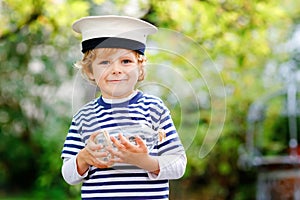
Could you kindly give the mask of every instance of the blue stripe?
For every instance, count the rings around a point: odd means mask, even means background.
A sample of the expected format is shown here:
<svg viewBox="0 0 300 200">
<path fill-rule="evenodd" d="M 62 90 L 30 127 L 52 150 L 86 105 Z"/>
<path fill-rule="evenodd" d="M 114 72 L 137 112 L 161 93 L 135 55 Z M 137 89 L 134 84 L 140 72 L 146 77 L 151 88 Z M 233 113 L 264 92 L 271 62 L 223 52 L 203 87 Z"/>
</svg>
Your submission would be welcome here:
<svg viewBox="0 0 300 200">
<path fill-rule="evenodd" d="M 161 123 L 163 123 L 171 119 L 171 117 L 167 115 L 168 116 L 164 116 L 166 117 L 161 119 Z"/>
<path fill-rule="evenodd" d="M 76 120 L 80 117 L 82 116 L 87 117 L 91 114 L 95 114 L 100 111 L 98 107 L 97 109 L 97 105 L 94 105 L 92 108 L 94 109 L 91 109 L 91 107 L 85 107 L 77 113 L 74 117 L 75 121 Z"/>
<path fill-rule="evenodd" d="M 73 156 L 77 155 L 77 152 L 70 151 L 64 150 L 63 149 L 62 154 L 66 154 L 73 155 Z"/>
<path fill-rule="evenodd" d="M 112 178 L 122 178 L 127 177 L 125 178 L 130 177 L 148 177 L 148 174 L 146 173 L 133 173 L 135 174 L 130 173 L 124 174 L 125 173 L 121 173 L 119 174 L 107 174 L 99 175 L 95 175 L 91 176 L 94 178 L 92 179 L 97 179 Z"/>
<path fill-rule="evenodd" d="M 81 149 L 85 146 L 80 145 L 70 144 L 66 144 L 65 142 L 64 147 L 66 147 L 78 149 Z"/>
<path fill-rule="evenodd" d="M 89 171 L 89 175 L 91 175 L 97 172 L 98 171 L 106 171 L 117 170 L 121 169 L 123 170 L 128 169 L 126 170 L 135 169 L 142 169 L 138 167 L 133 165 L 121 165 L 119 166 L 114 166 L 110 168 L 95 168 Z"/>
<path fill-rule="evenodd" d="M 173 124 L 169 123 L 170 124 L 167 124 L 163 127 L 161 127 L 165 130 L 171 127 L 173 127 Z"/>
<path fill-rule="evenodd" d="M 99 124 L 99 122 L 97 121 L 94 122 L 89 124 L 83 122 L 82 125 L 83 127 L 88 128 L 89 128 L 96 125 L 97 124 Z"/>
<path fill-rule="evenodd" d="M 137 193 L 138 192 L 146 192 L 144 193 L 151 192 L 155 192 L 168 191 L 169 188 L 168 187 L 165 187 L 161 188 L 141 188 L 125 189 L 109 189 L 93 190 L 82 190 L 82 194 L 86 194 L 95 193 L 96 191 L 100 193 L 119 193 L 119 192 L 121 193 L 126 192 L 130 193 L 131 192 Z"/>
<path fill-rule="evenodd" d="M 119 197 L 98 197 L 92 198 L 94 197 L 88 198 L 82 198 L 82 200 L 141 200 L 150 199 L 148 200 L 153 199 L 168 199 L 169 196 L 167 195 L 152 196 L 154 195 L 150 196 L 140 196 L 142 197 L 137 196 L 133 196 Z"/>
<path fill-rule="evenodd" d="M 152 185 L 159 184 L 165 184 L 169 182 L 167 180 L 151 181 L 147 180 L 149 181 L 117 181 L 111 182 L 113 181 L 108 182 L 104 182 L 100 183 L 101 182 L 89 183 L 84 183 L 83 185 L 88 187 L 89 186 L 102 186 L 106 185 L 104 186 L 113 185 L 127 185 L 144 184 Z"/>
<path fill-rule="evenodd" d="M 161 113 L 154 108 L 150 108 L 152 107 L 149 108 L 150 112 L 154 113 L 159 116 L 161 116 L 163 114 Z"/>
<path fill-rule="evenodd" d="M 73 141 L 81 142 L 81 139 L 78 137 L 68 136 L 66 139 L 66 140 L 74 142 Z"/>
<path fill-rule="evenodd" d="M 78 133 L 78 130 L 74 129 L 69 129 L 69 133 Z"/>
<path fill-rule="evenodd" d="M 179 141 L 179 138 L 172 138 L 174 139 L 167 140 L 162 143 L 158 145 L 158 149 L 162 148 L 163 146 L 167 146 L 171 144 L 172 142 L 176 142 Z"/>
<path fill-rule="evenodd" d="M 177 148 L 182 149 L 181 147 L 183 146 L 177 145 L 173 145 L 172 147 L 166 148 L 166 149 L 159 152 L 159 155 L 162 155 L 164 153 Z"/>
</svg>

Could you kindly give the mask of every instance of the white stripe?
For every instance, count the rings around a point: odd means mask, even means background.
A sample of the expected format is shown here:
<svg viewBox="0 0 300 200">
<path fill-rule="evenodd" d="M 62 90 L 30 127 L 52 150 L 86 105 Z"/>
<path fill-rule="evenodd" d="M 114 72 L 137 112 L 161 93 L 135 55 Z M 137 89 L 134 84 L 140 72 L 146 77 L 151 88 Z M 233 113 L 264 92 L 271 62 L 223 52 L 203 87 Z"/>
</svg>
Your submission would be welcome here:
<svg viewBox="0 0 300 200">
<path fill-rule="evenodd" d="M 164 191 L 160 192 L 150 192 L 144 193 L 146 192 L 138 193 L 137 192 L 131 193 L 123 192 L 125 193 L 100 193 L 84 194 L 81 196 L 84 198 L 89 198 L 98 197 L 99 194 L 101 194 L 101 197 L 115 197 L 132 196 L 132 197 L 139 196 L 148 196 L 150 197 L 158 195 L 167 195 L 168 193 L 167 191 Z"/>
<path fill-rule="evenodd" d="M 112 185 L 94 186 L 83 186 L 82 189 L 85 190 L 89 191 L 94 190 L 99 190 L 99 188 L 104 189 L 110 190 L 110 189 L 114 190 L 121 189 L 134 189 L 138 188 L 145 189 L 153 189 L 153 185 L 145 184 L 136 184 L 130 185 L 132 184 L 126 184 L 126 180 L 122 180 L 124 181 L 124 184 L 116 185 Z M 168 187 L 168 184 L 155 184 L 156 189 L 157 188 L 161 188 Z M 108 181 L 111 182 L 113 181 Z"/>
</svg>

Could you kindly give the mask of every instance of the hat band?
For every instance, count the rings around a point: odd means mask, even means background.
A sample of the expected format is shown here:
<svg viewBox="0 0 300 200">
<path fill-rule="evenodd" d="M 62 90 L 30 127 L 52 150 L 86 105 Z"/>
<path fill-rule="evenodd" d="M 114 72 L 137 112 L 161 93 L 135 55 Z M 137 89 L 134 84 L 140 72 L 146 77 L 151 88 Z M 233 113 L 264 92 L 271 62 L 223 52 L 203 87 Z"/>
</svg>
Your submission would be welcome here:
<svg viewBox="0 0 300 200">
<path fill-rule="evenodd" d="M 95 38 L 86 40 L 82 42 L 82 52 L 84 53 L 88 51 L 96 48 L 122 48 L 136 51 L 141 54 L 144 55 L 145 48 L 145 44 L 142 43 L 137 41 L 123 38 L 111 37 L 103 37 L 99 38 Z"/>
</svg>

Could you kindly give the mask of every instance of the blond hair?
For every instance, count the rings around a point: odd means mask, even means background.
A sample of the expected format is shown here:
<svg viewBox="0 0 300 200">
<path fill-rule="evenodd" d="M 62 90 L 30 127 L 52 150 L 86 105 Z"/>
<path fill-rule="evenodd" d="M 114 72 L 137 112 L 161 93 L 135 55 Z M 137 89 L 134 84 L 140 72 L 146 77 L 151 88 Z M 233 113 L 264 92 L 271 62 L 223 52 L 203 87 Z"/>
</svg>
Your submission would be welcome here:
<svg viewBox="0 0 300 200">
<path fill-rule="evenodd" d="M 80 70 L 84 78 L 91 82 L 91 83 L 96 85 L 96 83 L 95 79 L 91 78 L 92 77 L 88 75 L 91 74 L 92 74 L 92 63 L 95 59 L 97 55 L 95 49 L 91 49 L 93 50 L 88 50 L 88 51 L 84 53 L 82 60 L 78 61 L 74 64 L 75 67 Z M 143 81 L 145 77 L 145 71 L 144 67 L 147 60 L 145 56 L 138 53 L 139 52 L 133 51 L 136 55 L 138 62 L 139 65 L 141 65 L 141 71 L 138 81 Z M 102 48 L 103 50 L 103 54 L 110 54 L 114 53 L 119 49 L 115 48 Z"/>
</svg>

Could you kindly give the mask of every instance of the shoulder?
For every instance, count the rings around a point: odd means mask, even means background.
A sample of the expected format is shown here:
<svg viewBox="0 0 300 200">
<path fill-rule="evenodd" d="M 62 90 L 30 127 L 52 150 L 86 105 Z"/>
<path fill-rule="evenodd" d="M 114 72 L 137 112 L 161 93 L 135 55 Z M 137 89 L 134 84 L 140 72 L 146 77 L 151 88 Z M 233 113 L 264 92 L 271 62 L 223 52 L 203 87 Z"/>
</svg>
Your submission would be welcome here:
<svg viewBox="0 0 300 200">
<path fill-rule="evenodd" d="M 164 104 L 162 100 L 163 99 L 161 99 L 158 97 L 150 94 L 142 93 L 141 98 L 138 100 L 142 100 L 142 101 L 151 103 L 155 104 L 159 104 L 163 105 Z"/>
<path fill-rule="evenodd" d="M 94 99 L 84 105 L 74 114 L 73 118 L 76 119 L 83 118 L 81 117 L 87 116 L 92 113 L 96 113 L 95 112 L 98 108 L 99 107 L 97 102 L 98 98 Z"/>
<path fill-rule="evenodd" d="M 150 108 L 150 110 L 160 113 L 164 113 L 164 112 L 168 111 L 168 109 L 164 103 L 162 99 L 154 95 L 148 94 L 143 93 L 139 99 L 138 102 L 138 104 L 145 106 L 149 108 Z"/>
</svg>

